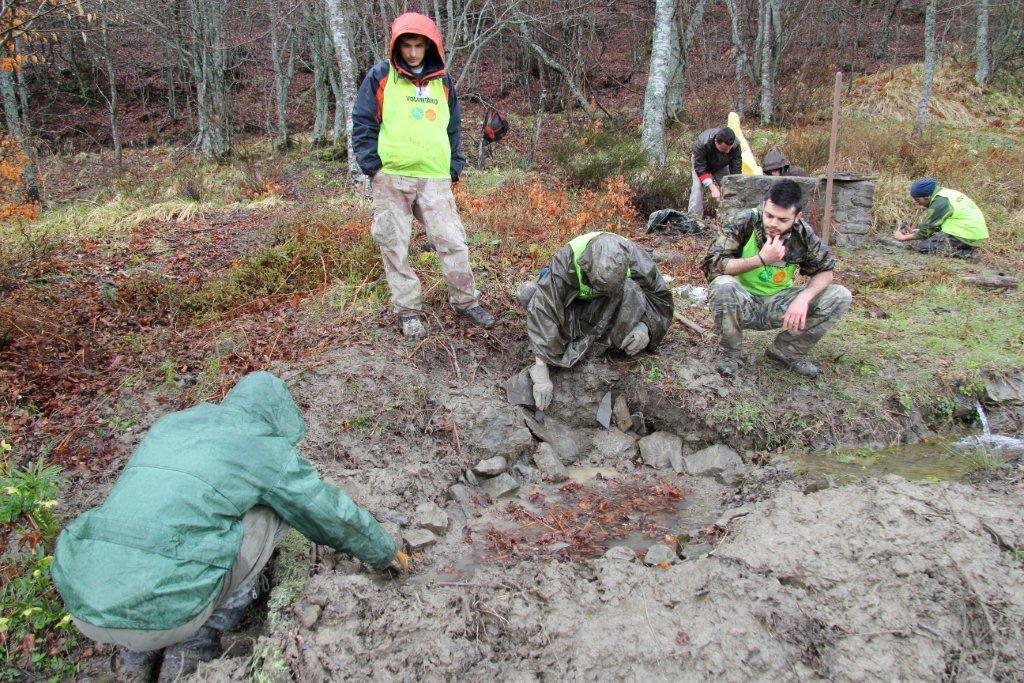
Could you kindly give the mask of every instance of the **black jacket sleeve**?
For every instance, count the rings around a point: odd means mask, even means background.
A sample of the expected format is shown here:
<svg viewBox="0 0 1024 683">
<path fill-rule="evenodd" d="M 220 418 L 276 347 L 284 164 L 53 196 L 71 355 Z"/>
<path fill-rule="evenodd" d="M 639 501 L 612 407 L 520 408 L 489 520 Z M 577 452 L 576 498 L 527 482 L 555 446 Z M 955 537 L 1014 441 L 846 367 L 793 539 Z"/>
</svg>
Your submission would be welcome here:
<svg viewBox="0 0 1024 683">
<path fill-rule="evenodd" d="M 737 142 L 733 147 L 729 154 L 729 174 L 740 174 L 742 169 L 741 150 L 738 140 Z"/>
<path fill-rule="evenodd" d="M 368 72 L 359 89 L 352 113 L 353 124 L 352 145 L 358 165 L 365 175 L 372 176 L 383 166 L 377 151 L 377 145 L 380 128 L 378 117 L 378 109 L 377 92 L 380 82 L 388 73 L 388 63 L 384 61 L 376 65 Z"/>
<path fill-rule="evenodd" d="M 452 180 L 458 180 L 465 164 L 465 159 L 461 150 L 461 112 L 456 93 L 454 83 L 449 76 L 445 74 L 446 83 L 448 87 L 448 101 L 450 116 L 447 132 L 449 139 L 451 151 L 451 166 L 450 171 Z"/>
</svg>

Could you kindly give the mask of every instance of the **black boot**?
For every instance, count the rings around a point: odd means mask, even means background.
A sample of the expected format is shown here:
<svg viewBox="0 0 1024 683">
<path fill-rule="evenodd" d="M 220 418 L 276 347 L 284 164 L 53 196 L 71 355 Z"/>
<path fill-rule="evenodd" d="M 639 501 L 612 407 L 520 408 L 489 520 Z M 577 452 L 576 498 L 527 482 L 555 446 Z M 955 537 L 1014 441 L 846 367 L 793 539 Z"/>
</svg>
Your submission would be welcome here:
<svg viewBox="0 0 1024 683">
<path fill-rule="evenodd" d="M 163 661 L 158 679 L 159 683 L 170 683 L 193 673 L 201 662 L 209 662 L 222 654 L 220 638 L 220 631 L 204 625 L 194 634 L 184 641 L 166 648 Z"/>
</svg>

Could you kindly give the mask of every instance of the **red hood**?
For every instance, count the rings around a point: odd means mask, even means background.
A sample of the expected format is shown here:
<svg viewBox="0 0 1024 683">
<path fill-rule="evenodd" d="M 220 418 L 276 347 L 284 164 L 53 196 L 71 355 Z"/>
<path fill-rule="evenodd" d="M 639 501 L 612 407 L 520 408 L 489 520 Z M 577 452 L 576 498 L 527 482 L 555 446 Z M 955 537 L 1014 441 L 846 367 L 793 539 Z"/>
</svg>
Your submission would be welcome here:
<svg viewBox="0 0 1024 683">
<path fill-rule="evenodd" d="M 413 12 L 407 12 L 397 17 L 392 23 L 389 47 L 389 58 L 393 67 L 409 79 L 424 81 L 444 75 L 445 63 L 443 43 L 439 29 L 433 20 L 427 16 Z M 405 34 L 413 34 L 423 36 L 431 42 L 433 49 L 428 48 L 424 61 L 425 68 L 424 73 L 417 77 L 408 71 L 404 62 L 399 55 L 397 46 L 398 38 Z"/>
</svg>

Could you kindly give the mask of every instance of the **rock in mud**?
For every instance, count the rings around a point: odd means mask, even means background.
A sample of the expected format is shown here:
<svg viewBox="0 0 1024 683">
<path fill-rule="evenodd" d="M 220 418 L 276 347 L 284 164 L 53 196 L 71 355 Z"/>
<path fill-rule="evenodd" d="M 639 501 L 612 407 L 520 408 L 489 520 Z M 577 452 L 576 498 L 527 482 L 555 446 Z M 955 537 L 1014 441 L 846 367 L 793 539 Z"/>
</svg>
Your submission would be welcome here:
<svg viewBox="0 0 1024 683">
<path fill-rule="evenodd" d="M 596 415 L 596 419 L 601 426 L 607 429 L 611 426 L 612 416 L 612 403 L 611 392 L 609 391 L 603 397 L 598 407 Z"/>
<path fill-rule="evenodd" d="M 294 612 L 299 621 L 304 628 L 309 629 L 315 625 L 320 616 L 322 609 L 320 606 L 304 601 L 295 606 Z"/>
<path fill-rule="evenodd" d="M 519 484 L 509 473 L 504 473 L 485 481 L 480 485 L 494 500 L 514 494 L 519 488 Z"/>
<path fill-rule="evenodd" d="M 721 444 L 717 444 L 684 457 L 686 470 L 689 474 L 697 476 L 713 476 L 719 481 L 727 485 L 735 484 L 742 476 L 745 466 L 737 452 L 727 446 Z"/>
<path fill-rule="evenodd" d="M 440 535 L 447 532 L 449 525 L 449 519 L 447 514 L 433 502 L 426 502 L 417 506 L 413 521 L 414 525 Z"/>
<path fill-rule="evenodd" d="M 615 400 L 613 408 L 613 417 L 616 427 L 623 432 L 629 431 L 632 427 L 632 417 L 630 413 L 627 401 L 624 395 L 620 394 Z"/>
<path fill-rule="evenodd" d="M 551 482 L 558 482 L 565 481 L 568 477 L 566 468 L 550 445 L 546 443 L 540 443 L 534 455 L 534 462 L 545 480 Z"/>
<path fill-rule="evenodd" d="M 541 423 L 527 416 L 526 424 L 537 438 L 551 445 L 554 450 L 563 462 L 574 462 L 579 459 L 580 449 L 573 429 L 550 415 Z"/>
<path fill-rule="evenodd" d="M 541 474 L 538 469 L 536 469 L 524 463 L 520 462 L 515 464 L 512 469 L 513 473 L 525 484 L 530 484 L 541 479 Z"/>
<path fill-rule="evenodd" d="M 473 486 L 479 486 L 479 481 L 475 474 L 474 474 L 471 469 L 464 471 L 463 478 L 468 485 Z"/>
<path fill-rule="evenodd" d="M 434 545 L 438 539 L 434 533 L 426 529 L 408 529 L 403 532 L 403 539 L 410 551 L 416 551 Z"/>
<path fill-rule="evenodd" d="M 535 405 L 533 395 L 533 387 L 532 380 L 528 373 L 529 368 L 526 368 L 509 378 L 506 382 L 506 395 L 508 402 L 512 405 L 527 406 L 532 407 Z"/>
<path fill-rule="evenodd" d="M 680 551 L 680 555 L 683 560 L 690 561 L 695 560 L 708 555 L 715 548 L 711 544 L 705 543 L 697 543 L 699 544 L 690 545 L 685 547 Z"/>
<path fill-rule="evenodd" d="M 999 404 L 1024 405 L 1024 370 L 1006 375 L 992 377 L 986 381 L 985 386 L 986 395 L 989 402 Z"/>
<path fill-rule="evenodd" d="M 677 556 L 672 548 L 664 544 L 654 544 L 649 548 L 644 557 L 643 563 L 650 566 L 661 565 L 667 563 L 671 564 L 677 561 Z"/>
<path fill-rule="evenodd" d="M 496 402 L 484 396 L 475 395 L 457 398 L 450 403 L 451 415 L 458 427 L 462 445 L 471 453 L 483 459 L 502 455 L 509 461 L 514 461 L 532 450 L 534 442 L 519 413 L 519 408 Z"/>
<path fill-rule="evenodd" d="M 613 546 L 607 550 L 605 554 L 603 555 L 604 559 L 624 561 L 632 562 L 636 560 L 636 554 L 631 548 L 624 546 Z"/>
<path fill-rule="evenodd" d="M 493 477 L 503 473 L 507 470 L 507 462 L 505 458 L 500 456 L 496 456 L 482 461 L 476 464 L 472 469 L 475 475 L 489 477 Z"/>
<path fill-rule="evenodd" d="M 636 457 L 638 450 L 636 439 L 616 428 L 599 431 L 595 436 L 593 444 L 597 457 L 602 465 L 612 465 L 624 461 L 631 461 Z"/>
<path fill-rule="evenodd" d="M 468 487 L 462 484 L 455 484 L 449 490 L 452 497 L 459 505 L 467 519 L 472 519 L 475 515 L 475 506 L 473 502 L 473 498 L 472 493 Z"/>
<path fill-rule="evenodd" d="M 639 446 L 641 457 L 648 466 L 658 469 L 662 469 L 670 465 L 673 457 L 681 457 L 682 441 L 680 437 L 664 431 L 660 431 L 640 439 Z"/>
</svg>

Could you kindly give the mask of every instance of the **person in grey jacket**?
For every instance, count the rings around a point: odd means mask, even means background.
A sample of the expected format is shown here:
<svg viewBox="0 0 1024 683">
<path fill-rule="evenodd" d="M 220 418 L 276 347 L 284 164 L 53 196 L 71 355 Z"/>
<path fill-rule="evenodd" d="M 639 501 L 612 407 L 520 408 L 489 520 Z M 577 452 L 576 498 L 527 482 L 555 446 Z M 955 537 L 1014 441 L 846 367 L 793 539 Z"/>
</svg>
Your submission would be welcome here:
<svg viewBox="0 0 1024 683">
<path fill-rule="evenodd" d="M 735 132 L 728 127 L 706 129 L 694 141 L 692 159 L 693 164 L 691 192 L 687 211 L 699 218 L 703 216 L 703 188 L 708 188 L 716 202 L 722 199 L 720 184 L 725 175 L 741 173 L 741 151 Z"/>
</svg>

